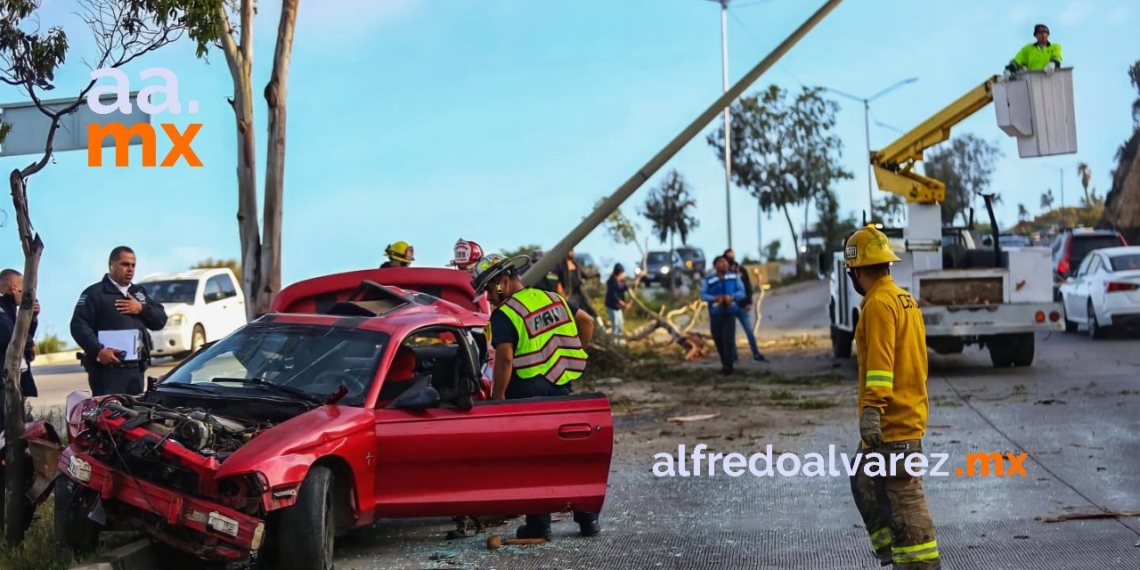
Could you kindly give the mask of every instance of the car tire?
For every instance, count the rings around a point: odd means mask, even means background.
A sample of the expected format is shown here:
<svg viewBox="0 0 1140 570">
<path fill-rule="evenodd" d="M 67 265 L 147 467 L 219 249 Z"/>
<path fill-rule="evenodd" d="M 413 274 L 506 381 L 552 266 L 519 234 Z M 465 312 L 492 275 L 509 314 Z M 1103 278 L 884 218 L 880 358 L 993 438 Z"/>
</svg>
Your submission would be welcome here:
<svg viewBox="0 0 1140 570">
<path fill-rule="evenodd" d="M 1035 355 L 1035 337 L 1034 333 L 1024 333 L 1010 337 L 1013 341 L 1010 355 L 1012 362 L 1015 367 L 1027 367 L 1031 366 Z"/>
<path fill-rule="evenodd" d="M 279 569 L 284 570 L 332 570 L 335 535 L 336 531 L 333 488 L 333 473 L 329 468 L 318 465 L 310 469 L 299 490 L 295 504 L 281 511 L 277 527 Z"/>
<path fill-rule="evenodd" d="M 992 337 L 986 344 L 992 364 L 994 368 L 1007 368 L 1013 365 L 1014 344 L 1010 338 L 1003 336 Z"/>
<path fill-rule="evenodd" d="M 846 359 L 851 357 L 854 337 L 851 333 L 836 326 L 832 325 L 831 330 L 831 342 L 834 359 Z"/>
<path fill-rule="evenodd" d="M 1096 317 L 1095 310 L 1090 300 L 1087 307 L 1088 317 L 1088 330 L 1090 338 L 1095 339 L 1102 339 L 1106 337 L 1108 332 L 1107 328 L 1100 325 Z"/>
<path fill-rule="evenodd" d="M 1079 329 L 1079 323 L 1069 320 L 1067 313 L 1067 305 L 1063 295 L 1057 301 L 1061 303 L 1062 307 L 1062 316 L 1066 333 L 1076 333 Z"/>
<path fill-rule="evenodd" d="M 100 526 L 88 518 L 88 514 L 98 498 L 96 493 L 74 482 L 65 475 L 61 475 L 54 481 L 54 527 L 55 541 L 79 554 L 91 553 L 98 545 L 100 530 Z"/>
<path fill-rule="evenodd" d="M 196 324 L 193 329 L 191 341 L 190 354 L 194 353 L 201 349 L 206 342 L 206 337 L 204 329 L 201 324 Z"/>
</svg>

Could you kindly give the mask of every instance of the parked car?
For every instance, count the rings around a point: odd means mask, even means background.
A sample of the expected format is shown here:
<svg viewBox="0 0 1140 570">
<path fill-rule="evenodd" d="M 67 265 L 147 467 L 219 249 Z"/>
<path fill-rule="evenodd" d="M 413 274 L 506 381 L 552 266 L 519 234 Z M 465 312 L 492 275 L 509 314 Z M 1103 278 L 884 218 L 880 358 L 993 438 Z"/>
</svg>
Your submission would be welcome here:
<svg viewBox="0 0 1140 570">
<path fill-rule="evenodd" d="M 85 391 L 69 395 L 66 411 L 68 445 L 60 456 L 55 487 L 55 529 L 58 542 L 83 552 L 95 547 L 102 529 L 140 528 L 165 544 L 203 559 L 241 564 L 254 560 L 268 568 L 303 570 L 332 568 L 334 538 L 386 518 L 493 516 L 572 509 L 600 512 L 605 501 L 613 445 L 611 404 L 604 395 L 584 393 L 563 397 L 490 401 L 491 381 L 480 369 L 492 353 L 485 336 L 488 309 L 484 298 L 475 301 L 469 273 L 453 269 L 408 267 L 364 270 L 315 278 L 286 287 L 276 297 L 270 312 L 184 360 L 140 396 L 114 395 L 92 398 Z M 505 443 L 488 447 L 488 436 Z"/>
<path fill-rule="evenodd" d="M 675 250 L 680 256 L 683 263 L 685 273 L 697 278 L 705 275 L 707 262 L 704 252 L 701 248 L 688 246 L 679 248 Z"/>
<path fill-rule="evenodd" d="M 1109 247 L 1125 246 L 1129 245 L 1118 231 L 1086 228 L 1063 229 L 1056 235 L 1051 245 L 1052 253 L 1052 262 L 1054 269 L 1054 288 L 1055 300 L 1061 301 L 1059 289 L 1060 285 L 1073 274 L 1076 268 L 1080 267 L 1086 255 L 1093 250 Z"/>
<path fill-rule="evenodd" d="M 228 267 L 191 270 L 172 274 L 149 275 L 140 282 L 150 296 L 162 303 L 168 316 L 167 326 L 162 331 L 149 331 L 153 346 L 152 355 L 157 357 L 170 356 L 181 358 L 199 349 L 204 345 L 224 337 L 247 323 L 244 294 L 234 273 Z"/>
<path fill-rule="evenodd" d="M 684 263 L 680 254 L 674 251 L 670 259 L 670 251 L 651 251 L 647 253 L 645 274 L 642 280 L 643 285 L 656 284 L 667 287 L 670 283 L 679 284 L 679 277 L 680 269 L 684 267 Z M 635 270 L 635 276 L 642 276 L 642 269 L 639 265 Z"/>
<path fill-rule="evenodd" d="M 1099 249 L 1089 252 L 1073 276 L 1060 286 L 1067 332 L 1076 332 L 1081 324 L 1086 325 L 1090 336 L 1095 339 L 1104 337 L 1112 329 L 1131 329 L 1140 328 L 1140 245 Z"/>
</svg>

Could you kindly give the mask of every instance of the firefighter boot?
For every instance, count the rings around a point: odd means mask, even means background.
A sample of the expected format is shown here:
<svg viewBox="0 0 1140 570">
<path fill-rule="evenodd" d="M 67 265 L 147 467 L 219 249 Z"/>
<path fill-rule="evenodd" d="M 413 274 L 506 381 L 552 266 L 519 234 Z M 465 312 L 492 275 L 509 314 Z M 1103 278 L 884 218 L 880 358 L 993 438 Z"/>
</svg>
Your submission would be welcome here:
<svg viewBox="0 0 1140 570">
<path fill-rule="evenodd" d="M 552 541 L 551 517 L 548 513 L 541 515 L 528 515 L 525 517 L 526 523 L 518 528 L 516 534 L 517 538 L 523 539 L 534 538 L 542 538 L 548 541 Z"/>
</svg>

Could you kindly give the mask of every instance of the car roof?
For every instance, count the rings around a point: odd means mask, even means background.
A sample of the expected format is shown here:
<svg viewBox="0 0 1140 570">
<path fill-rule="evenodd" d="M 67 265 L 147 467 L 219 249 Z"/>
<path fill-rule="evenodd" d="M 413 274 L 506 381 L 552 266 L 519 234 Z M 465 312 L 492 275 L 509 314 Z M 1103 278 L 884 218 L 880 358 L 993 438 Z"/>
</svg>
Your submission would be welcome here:
<svg viewBox="0 0 1140 570">
<path fill-rule="evenodd" d="M 224 273 L 229 272 L 229 268 L 201 268 L 171 273 L 159 273 L 149 274 L 137 282 L 141 283 L 171 280 L 196 280 L 220 272 Z"/>
<path fill-rule="evenodd" d="M 1114 247 L 1100 248 L 1092 251 L 1094 253 L 1101 253 L 1112 256 L 1126 254 L 1140 254 L 1140 246 L 1118 246 Z"/>
</svg>

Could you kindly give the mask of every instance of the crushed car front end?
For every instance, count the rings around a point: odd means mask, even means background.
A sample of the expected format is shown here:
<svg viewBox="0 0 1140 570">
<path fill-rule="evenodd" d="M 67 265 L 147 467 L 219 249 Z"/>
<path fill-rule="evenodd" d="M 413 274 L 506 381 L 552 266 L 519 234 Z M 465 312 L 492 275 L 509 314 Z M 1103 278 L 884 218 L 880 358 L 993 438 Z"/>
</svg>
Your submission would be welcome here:
<svg viewBox="0 0 1140 570">
<path fill-rule="evenodd" d="M 65 519 L 82 521 L 82 517 L 109 528 L 144 530 L 158 539 L 206 560 L 245 561 L 261 548 L 265 533 L 264 513 L 285 506 L 288 497 L 275 497 L 265 476 L 258 472 L 218 478 L 218 471 L 228 456 L 269 426 L 247 423 L 197 410 L 174 410 L 133 398 L 112 396 L 85 400 L 68 410 L 69 444 L 60 457 L 59 470 L 67 479 L 56 484 L 69 486 L 60 497 L 69 499 L 63 507 Z M 78 550 L 90 547 L 85 538 L 92 529 L 65 529 L 65 541 Z"/>
</svg>

